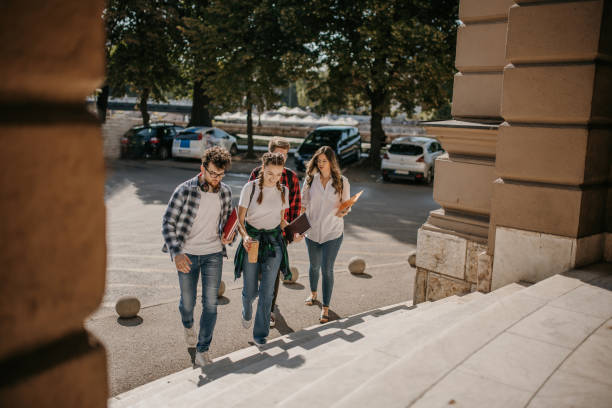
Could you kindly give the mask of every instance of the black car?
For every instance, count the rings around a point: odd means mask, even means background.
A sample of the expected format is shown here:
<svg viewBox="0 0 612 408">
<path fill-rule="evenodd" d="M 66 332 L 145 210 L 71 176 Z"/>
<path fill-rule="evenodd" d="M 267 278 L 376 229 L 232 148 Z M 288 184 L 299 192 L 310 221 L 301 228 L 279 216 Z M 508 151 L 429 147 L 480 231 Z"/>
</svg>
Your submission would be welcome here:
<svg viewBox="0 0 612 408">
<path fill-rule="evenodd" d="M 133 126 L 121 139 L 121 145 L 120 158 L 156 158 L 164 160 L 171 156 L 173 140 L 177 133 L 184 128 L 173 123 L 159 122 L 157 123 L 152 123 L 148 126 Z"/>
<path fill-rule="evenodd" d="M 319 148 L 326 145 L 331 147 L 335 152 L 341 166 L 347 163 L 360 160 L 361 151 L 361 136 L 357 127 L 345 126 L 325 126 L 316 129 L 307 136 L 297 150 L 294 156 L 297 170 L 303 172 L 308 162 Z"/>
</svg>

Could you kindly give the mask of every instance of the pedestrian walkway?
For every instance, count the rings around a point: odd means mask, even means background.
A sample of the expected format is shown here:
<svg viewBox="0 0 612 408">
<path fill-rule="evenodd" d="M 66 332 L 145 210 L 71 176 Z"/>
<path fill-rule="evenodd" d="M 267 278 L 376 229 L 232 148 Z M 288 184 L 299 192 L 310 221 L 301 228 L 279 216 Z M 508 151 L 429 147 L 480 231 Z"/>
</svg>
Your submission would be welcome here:
<svg viewBox="0 0 612 408">
<path fill-rule="evenodd" d="M 608 407 L 612 398 L 612 264 L 600 264 L 552 277 L 529 287 L 514 283 L 485 295 L 477 292 L 461 297 L 453 296 L 436 302 L 420 304 L 414 307 L 404 303 L 378 309 L 274 339 L 260 351 L 253 346 L 216 359 L 204 368 L 189 368 L 119 395 L 109 401 L 110 407 L 250 407 L 254 406 L 413 407 L 451 406 L 464 407 Z"/>
</svg>

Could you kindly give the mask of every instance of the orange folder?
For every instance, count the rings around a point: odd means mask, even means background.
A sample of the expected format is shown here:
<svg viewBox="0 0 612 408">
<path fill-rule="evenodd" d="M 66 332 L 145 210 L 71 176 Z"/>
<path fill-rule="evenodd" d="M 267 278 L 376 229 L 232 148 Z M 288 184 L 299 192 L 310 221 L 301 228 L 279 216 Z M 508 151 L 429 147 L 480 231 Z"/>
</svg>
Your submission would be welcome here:
<svg viewBox="0 0 612 408">
<path fill-rule="evenodd" d="M 351 197 L 346 201 L 339 206 L 338 211 L 339 212 L 345 211 L 346 210 L 354 205 L 355 203 L 359 198 L 363 192 L 363 190 L 361 190 L 361 191 Z"/>
</svg>

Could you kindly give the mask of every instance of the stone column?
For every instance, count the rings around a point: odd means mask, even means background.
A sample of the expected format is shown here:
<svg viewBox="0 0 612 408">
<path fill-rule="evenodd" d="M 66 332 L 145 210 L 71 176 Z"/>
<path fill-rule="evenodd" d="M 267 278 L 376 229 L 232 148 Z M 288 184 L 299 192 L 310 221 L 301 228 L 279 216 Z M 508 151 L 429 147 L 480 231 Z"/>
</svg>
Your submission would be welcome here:
<svg viewBox="0 0 612 408">
<path fill-rule="evenodd" d="M 510 0 L 461 0 L 459 10 L 459 17 L 462 23 L 458 31 L 456 59 L 455 64 L 459 72 L 455 75 L 453 92 L 452 115 L 456 120 L 426 123 L 427 133 L 439 140 L 447 153 L 436 160 L 435 169 L 434 198 L 443 208 L 432 212 L 418 233 L 414 303 L 437 299 L 455 294 L 464 294 L 476 290 L 486 292 L 490 291 L 491 275 L 491 256 L 487 253 L 490 230 L 491 200 L 495 171 L 496 144 L 499 125 L 502 121 L 501 106 L 503 70 L 506 63 L 505 52 L 508 10 L 514 2 Z"/>
<path fill-rule="evenodd" d="M 106 255 L 105 246 L 104 167 L 100 129 L 94 117 L 86 111 L 84 100 L 102 81 L 104 73 L 104 31 L 101 17 L 104 1 L 46 1 L 3 1 L 0 16 L 0 134 L 2 145 L 0 151 L 1 207 L 2 219 L 0 229 L 2 280 L 0 287 L 0 369 L 2 376 L 0 387 L 0 407 L 106 407 L 108 392 L 105 353 L 103 347 L 83 329 L 83 319 L 98 307 L 104 292 Z"/>
<path fill-rule="evenodd" d="M 505 122 L 500 128 L 497 150 L 496 172 L 499 177 L 494 186 L 492 209 L 495 233 L 493 279 L 493 289 L 520 280 L 534 282 L 575 267 L 599 261 L 612 253 L 610 234 L 611 179 L 612 117 L 612 2 L 601 0 L 569 2 L 565 1 L 538 2 L 517 0 L 518 4 L 510 9 L 506 55 L 509 64 L 504 68 L 502 114 Z"/>
</svg>

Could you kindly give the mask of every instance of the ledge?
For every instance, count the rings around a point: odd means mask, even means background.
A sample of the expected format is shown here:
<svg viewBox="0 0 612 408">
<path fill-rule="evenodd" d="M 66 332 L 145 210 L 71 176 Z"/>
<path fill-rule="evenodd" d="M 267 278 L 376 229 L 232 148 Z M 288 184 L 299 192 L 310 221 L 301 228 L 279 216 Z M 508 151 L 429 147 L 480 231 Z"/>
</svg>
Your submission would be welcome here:
<svg viewBox="0 0 612 408">
<path fill-rule="evenodd" d="M 427 134 L 436 137 L 441 143 L 443 148 L 452 155 L 457 154 L 473 156 L 496 157 L 496 149 L 498 130 L 500 123 L 492 123 L 472 122 L 453 120 L 446 121 L 424 122 L 421 124 L 425 127 Z"/>
</svg>

